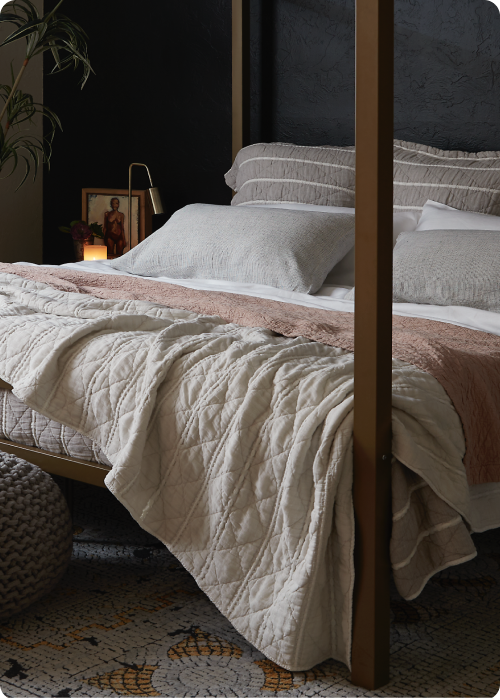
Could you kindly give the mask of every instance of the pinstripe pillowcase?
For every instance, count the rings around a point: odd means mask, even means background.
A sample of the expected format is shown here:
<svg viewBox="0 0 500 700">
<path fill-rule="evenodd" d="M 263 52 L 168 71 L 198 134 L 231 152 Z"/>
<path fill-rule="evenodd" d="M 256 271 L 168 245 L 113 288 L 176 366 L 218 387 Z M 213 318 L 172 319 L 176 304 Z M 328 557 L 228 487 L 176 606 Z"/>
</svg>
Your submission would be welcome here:
<svg viewBox="0 0 500 700">
<path fill-rule="evenodd" d="M 421 210 L 428 199 L 442 203 L 458 209 L 489 214 L 500 215 L 500 152 L 487 151 L 476 153 L 470 153 L 458 151 L 446 151 L 418 144 L 394 140 L 394 211 L 409 210 Z"/>
<path fill-rule="evenodd" d="M 394 251 L 393 297 L 395 302 L 456 306 L 464 306 L 492 311 L 500 313 L 500 233 L 494 231 L 434 230 L 403 233 L 399 236 Z"/>
<path fill-rule="evenodd" d="M 210 279 L 265 285 L 296 292 L 313 293 L 320 288 L 328 273 L 346 254 L 354 244 L 354 215 L 345 213 L 326 213 L 255 207 L 234 207 L 193 203 L 176 212 L 164 226 L 126 254 L 114 260 L 110 265 L 115 269 L 138 275 L 176 279 Z"/>
<path fill-rule="evenodd" d="M 355 167 L 355 154 L 354 147 L 311 147 L 280 143 L 259 143 L 245 147 L 239 151 L 232 167 L 225 176 L 226 183 L 237 193 L 232 201 L 232 205 L 275 203 L 297 203 L 330 206 L 354 207 Z"/>
</svg>

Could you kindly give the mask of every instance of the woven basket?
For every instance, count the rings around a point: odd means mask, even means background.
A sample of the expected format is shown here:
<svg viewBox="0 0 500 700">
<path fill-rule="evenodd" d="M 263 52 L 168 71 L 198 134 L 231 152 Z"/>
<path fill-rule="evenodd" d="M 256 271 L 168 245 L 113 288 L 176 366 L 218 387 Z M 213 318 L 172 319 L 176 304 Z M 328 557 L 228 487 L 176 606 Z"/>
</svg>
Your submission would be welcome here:
<svg viewBox="0 0 500 700">
<path fill-rule="evenodd" d="M 0 452 L 0 621 L 9 618 L 23 610 L 51 591 L 66 571 L 72 552 L 72 526 L 70 513 L 66 501 L 59 488 L 48 474 L 28 462 Z"/>
</svg>

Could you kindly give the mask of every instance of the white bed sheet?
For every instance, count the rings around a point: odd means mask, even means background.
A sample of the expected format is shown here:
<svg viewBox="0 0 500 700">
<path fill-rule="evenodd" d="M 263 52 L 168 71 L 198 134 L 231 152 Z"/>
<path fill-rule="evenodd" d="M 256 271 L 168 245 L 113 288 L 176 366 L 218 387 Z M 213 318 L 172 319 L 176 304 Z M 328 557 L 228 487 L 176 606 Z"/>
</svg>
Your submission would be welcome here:
<svg viewBox="0 0 500 700">
<path fill-rule="evenodd" d="M 354 313 L 354 302 L 342 299 L 352 288 L 325 285 L 314 295 L 288 291 L 262 285 L 237 283 L 220 280 L 212 280 L 190 279 L 182 280 L 163 277 L 147 278 L 115 270 L 110 267 L 110 262 L 105 260 L 63 264 L 60 268 L 114 275 L 124 275 L 164 282 L 194 289 L 242 294 L 314 308 Z M 467 307 L 396 303 L 393 306 L 393 314 L 434 320 L 494 334 L 500 336 L 500 314 Z M 471 486 L 471 524 L 474 532 L 480 532 L 500 526 L 500 483 Z M 33 263 L 19 262 L 18 265 L 34 265 Z M 44 267 L 56 268 L 60 266 L 48 265 Z"/>
</svg>

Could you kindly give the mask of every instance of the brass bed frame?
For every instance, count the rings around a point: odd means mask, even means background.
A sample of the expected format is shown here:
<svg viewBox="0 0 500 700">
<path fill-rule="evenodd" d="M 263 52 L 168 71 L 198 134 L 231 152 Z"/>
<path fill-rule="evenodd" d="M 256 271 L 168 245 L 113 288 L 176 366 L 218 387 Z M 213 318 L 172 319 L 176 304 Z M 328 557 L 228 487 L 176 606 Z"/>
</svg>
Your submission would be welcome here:
<svg viewBox="0 0 500 700">
<path fill-rule="evenodd" d="M 390 565 L 389 561 L 391 449 L 392 240 L 393 120 L 393 46 L 394 20 L 393 0 L 356 0 L 356 290 L 355 337 L 354 498 L 356 524 L 354 613 L 351 680 L 355 685 L 374 690 L 389 681 L 389 647 L 390 625 L 389 597 Z M 250 0 L 232 0 L 233 70 L 233 156 L 249 142 L 250 99 L 249 78 L 250 56 Z M 109 470 L 99 465 L 0 440 L 0 450 L 26 459 L 49 473 L 100 486 Z M 11 386 L 0 379 L 0 388 L 10 390 Z"/>
</svg>

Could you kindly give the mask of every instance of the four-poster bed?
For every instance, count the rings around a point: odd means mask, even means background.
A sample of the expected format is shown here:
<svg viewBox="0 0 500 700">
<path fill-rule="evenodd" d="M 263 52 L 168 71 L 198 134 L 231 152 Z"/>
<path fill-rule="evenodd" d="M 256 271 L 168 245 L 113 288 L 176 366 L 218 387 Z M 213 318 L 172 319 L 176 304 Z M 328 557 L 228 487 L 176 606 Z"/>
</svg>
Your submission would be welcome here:
<svg viewBox="0 0 500 700">
<path fill-rule="evenodd" d="M 354 379 L 356 408 L 353 431 L 354 468 L 354 503 L 356 518 L 354 617 L 352 641 L 352 680 L 354 684 L 373 690 L 388 681 L 389 665 L 389 533 L 391 514 L 391 496 L 392 330 L 392 224 L 393 135 L 392 131 L 393 17 L 392 0 L 358 0 L 356 30 L 356 311 L 354 323 L 355 360 Z M 233 157 L 249 142 L 249 0 L 233 0 Z M 25 458 L 51 473 L 103 486 L 110 469 L 104 464 L 63 456 L 1 439 L 0 449 Z M 103 299 L 123 299 L 118 288 Z M 204 303 L 198 300 L 198 306 L 179 306 L 167 304 L 171 308 L 198 308 Z M 11 389 L 10 384 L 0 380 L 0 389 Z"/>
</svg>

